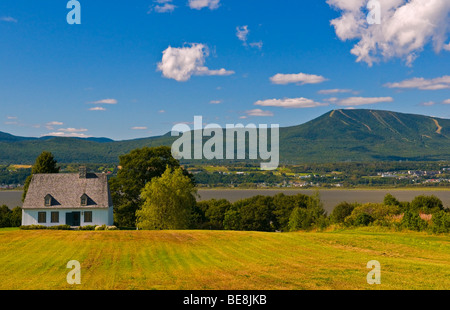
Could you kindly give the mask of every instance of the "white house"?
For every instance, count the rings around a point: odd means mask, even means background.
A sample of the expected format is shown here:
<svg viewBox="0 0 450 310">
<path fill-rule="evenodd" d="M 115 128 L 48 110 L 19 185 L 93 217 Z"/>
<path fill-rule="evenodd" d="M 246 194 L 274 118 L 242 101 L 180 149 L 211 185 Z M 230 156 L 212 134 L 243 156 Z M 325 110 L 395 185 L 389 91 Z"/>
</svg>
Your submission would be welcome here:
<svg viewBox="0 0 450 310">
<path fill-rule="evenodd" d="M 22 225 L 36 225 L 53 226 L 66 224 L 72 226 L 101 225 L 113 225 L 113 206 L 106 174 L 101 174 L 87 173 L 86 168 L 81 166 L 79 173 L 34 174 L 32 178 L 22 209 Z"/>
</svg>

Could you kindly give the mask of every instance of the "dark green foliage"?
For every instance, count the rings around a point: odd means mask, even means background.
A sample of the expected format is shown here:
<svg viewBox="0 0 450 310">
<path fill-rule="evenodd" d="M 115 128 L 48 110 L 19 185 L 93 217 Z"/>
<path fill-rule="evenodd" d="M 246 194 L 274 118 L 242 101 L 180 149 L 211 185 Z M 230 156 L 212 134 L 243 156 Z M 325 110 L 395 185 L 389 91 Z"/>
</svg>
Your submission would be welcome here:
<svg viewBox="0 0 450 310">
<path fill-rule="evenodd" d="M 224 216 L 224 220 L 223 225 L 225 230 L 242 230 L 242 227 L 241 222 L 242 222 L 239 210 L 233 207 L 226 212 Z"/>
<path fill-rule="evenodd" d="M 339 204 L 333 209 L 333 210 L 330 216 L 330 219 L 332 223 L 337 223 L 335 224 L 344 223 L 345 219 L 346 218 L 351 215 L 352 212 L 358 204 L 352 203 L 343 202 Z"/>
<path fill-rule="evenodd" d="M 366 213 L 359 213 L 354 221 L 354 225 L 357 226 L 367 226 L 374 222 L 374 218 L 370 215 Z"/>
<path fill-rule="evenodd" d="M 235 203 L 235 207 L 239 210 L 241 225 L 240 225 L 242 230 L 251 231 L 274 231 L 274 225 L 275 217 L 273 214 L 274 207 L 272 197 L 264 196 L 256 196 L 251 198 L 239 201 Z"/>
<path fill-rule="evenodd" d="M 291 214 L 289 221 L 289 231 L 305 230 L 309 230 L 313 228 L 318 228 L 323 229 L 326 224 L 326 215 L 319 197 L 318 193 L 308 197 L 306 208 L 296 207 Z"/>
<path fill-rule="evenodd" d="M 440 211 L 433 214 L 432 221 L 430 228 L 433 233 L 450 233 L 450 212 Z"/>
<path fill-rule="evenodd" d="M 22 208 L 20 207 L 16 207 L 14 208 L 13 208 L 11 213 L 10 216 L 10 223 L 11 227 L 17 227 L 21 226 L 22 220 Z"/>
<path fill-rule="evenodd" d="M 6 205 L 2 205 L 0 208 L 0 227 L 11 227 L 11 221 L 10 217 L 11 211 Z"/>
<path fill-rule="evenodd" d="M 25 226 L 20 226 L 20 229 L 25 230 L 69 230 L 71 229 L 70 225 L 57 225 L 53 226 L 35 225 L 23 225 Z"/>
<path fill-rule="evenodd" d="M 118 172 L 116 177 L 111 178 L 109 183 L 114 207 L 114 212 L 115 222 L 118 226 L 125 227 L 135 227 L 136 223 L 136 212 L 142 204 L 141 192 L 145 185 L 155 177 L 161 177 L 167 167 L 174 168 L 180 167 L 180 163 L 172 157 L 171 148 L 162 146 L 152 148 L 146 147 L 134 150 L 126 155 L 120 156 L 120 164 L 121 168 Z"/>
<path fill-rule="evenodd" d="M 294 209 L 299 208 L 307 208 L 309 200 L 309 196 L 301 194 L 293 195 L 286 195 L 281 193 L 274 196 L 273 199 L 274 210 L 273 213 L 275 216 L 275 225 L 277 230 L 285 232 L 290 230 L 289 223 L 290 217 Z"/>
<path fill-rule="evenodd" d="M 15 207 L 13 210 L 9 209 L 6 205 L 2 205 L 0 208 L 0 228 L 7 227 L 19 227 L 21 224 L 22 213 L 22 209 L 19 207 Z"/>
<path fill-rule="evenodd" d="M 427 227 L 427 222 L 421 218 L 419 213 L 413 211 L 407 210 L 404 214 L 401 224 L 402 228 L 417 231 L 422 231 L 426 229 Z"/>
<path fill-rule="evenodd" d="M 19 227 L 21 228 L 19 229 L 26 230 L 44 230 L 49 228 L 43 225 L 24 225 Z"/>
<path fill-rule="evenodd" d="M 416 212 L 420 212 L 432 214 L 433 213 L 438 212 L 444 209 L 442 201 L 437 197 L 433 195 L 429 196 L 422 195 L 414 198 L 410 205 L 410 209 Z"/>
<path fill-rule="evenodd" d="M 53 226 L 49 226 L 48 229 L 53 230 L 70 230 L 71 228 L 71 226 L 69 225 L 57 225 Z"/>
<path fill-rule="evenodd" d="M 226 212 L 231 209 L 232 205 L 228 200 L 224 199 L 217 200 L 213 199 L 212 200 L 199 202 L 197 204 L 197 217 L 203 217 L 203 223 L 200 228 L 215 230 L 221 230 L 225 228 L 223 224 Z"/>
<path fill-rule="evenodd" d="M 400 206 L 400 202 L 392 195 L 391 194 L 387 194 L 384 198 L 384 199 L 383 203 L 388 206 Z"/>
<path fill-rule="evenodd" d="M 31 175 L 27 178 L 24 185 L 24 189 L 22 199 L 22 201 L 25 201 L 25 199 L 32 177 L 33 174 L 50 173 L 59 173 L 60 169 L 61 168 L 57 166 L 57 162 L 53 156 L 53 154 L 49 152 L 45 151 L 44 151 L 37 157 L 31 171 Z"/>
<path fill-rule="evenodd" d="M 97 226 L 93 225 L 88 225 L 84 226 L 80 226 L 79 229 L 80 230 L 95 230 L 95 227 Z"/>
</svg>

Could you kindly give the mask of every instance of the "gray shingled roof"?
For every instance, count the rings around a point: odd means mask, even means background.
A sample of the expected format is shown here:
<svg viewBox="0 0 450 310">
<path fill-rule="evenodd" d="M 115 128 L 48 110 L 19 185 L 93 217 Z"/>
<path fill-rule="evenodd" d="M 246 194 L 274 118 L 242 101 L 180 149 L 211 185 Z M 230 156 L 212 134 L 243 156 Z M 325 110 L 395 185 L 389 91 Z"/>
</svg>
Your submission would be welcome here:
<svg viewBox="0 0 450 310">
<path fill-rule="evenodd" d="M 107 175 L 105 174 L 98 174 L 88 173 L 86 178 L 80 178 L 79 173 L 58 173 L 56 174 L 37 174 L 33 175 L 23 206 L 24 209 L 49 208 L 107 208 L 112 205 L 111 197 L 109 189 Z M 81 206 L 81 198 L 84 193 L 89 197 L 87 206 Z M 51 195 L 53 199 L 50 207 L 45 206 L 45 196 Z"/>
</svg>

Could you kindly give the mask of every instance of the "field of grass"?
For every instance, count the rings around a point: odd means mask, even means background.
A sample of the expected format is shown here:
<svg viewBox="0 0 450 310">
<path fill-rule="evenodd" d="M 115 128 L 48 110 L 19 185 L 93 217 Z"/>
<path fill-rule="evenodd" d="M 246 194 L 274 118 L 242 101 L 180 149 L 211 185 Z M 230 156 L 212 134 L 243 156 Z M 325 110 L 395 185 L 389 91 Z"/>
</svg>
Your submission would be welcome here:
<svg viewBox="0 0 450 310">
<path fill-rule="evenodd" d="M 138 289 L 238 290 L 325 289 L 450 289 L 450 235 L 439 236 L 407 232 L 380 232 L 361 229 L 329 232 L 293 233 L 275 233 L 208 231 L 27 231 L 6 229 L 0 231 L 0 289 L 85 289 L 89 290 Z M 67 285 L 66 277 L 69 270 L 65 266 L 69 260 L 78 260 L 81 264 L 81 285 Z M 381 265 L 381 285 L 368 285 L 366 279 L 369 270 L 365 265 L 372 260 L 378 260 Z"/>
</svg>

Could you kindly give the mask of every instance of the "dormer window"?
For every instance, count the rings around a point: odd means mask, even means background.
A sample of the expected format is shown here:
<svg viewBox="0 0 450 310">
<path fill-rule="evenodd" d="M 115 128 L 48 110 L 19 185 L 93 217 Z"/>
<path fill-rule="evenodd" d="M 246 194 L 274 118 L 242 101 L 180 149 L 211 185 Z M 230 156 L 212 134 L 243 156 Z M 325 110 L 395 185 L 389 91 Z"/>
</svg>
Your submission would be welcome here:
<svg viewBox="0 0 450 310">
<path fill-rule="evenodd" d="M 49 194 L 45 196 L 44 201 L 46 207 L 48 207 L 52 205 L 52 196 Z"/>
<path fill-rule="evenodd" d="M 85 194 L 84 193 L 81 197 L 81 206 L 87 206 L 88 204 L 88 196 Z"/>
</svg>

